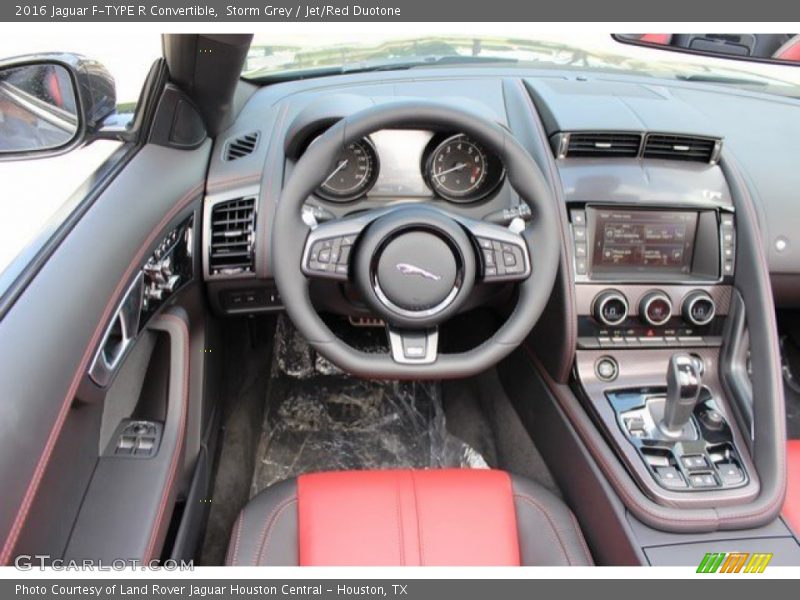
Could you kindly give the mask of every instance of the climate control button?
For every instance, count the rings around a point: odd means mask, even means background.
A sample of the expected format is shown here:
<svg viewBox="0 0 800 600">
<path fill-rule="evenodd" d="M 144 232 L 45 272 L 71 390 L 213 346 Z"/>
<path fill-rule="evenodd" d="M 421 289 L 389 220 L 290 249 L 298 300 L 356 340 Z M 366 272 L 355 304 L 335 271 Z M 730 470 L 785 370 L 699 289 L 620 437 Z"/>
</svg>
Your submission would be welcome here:
<svg viewBox="0 0 800 600">
<path fill-rule="evenodd" d="M 672 306 L 670 298 L 663 291 L 653 290 L 644 295 L 639 304 L 639 316 L 644 323 L 653 326 L 661 326 L 667 323 L 672 315 Z"/>
<path fill-rule="evenodd" d="M 708 324 L 714 319 L 716 308 L 715 302 L 709 294 L 703 291 L 694 291 L 687 295 L 683 302 L 682 309 L 682 315 L 685 321 L 697 326 L 703 326 Z"/>
<path fill-rule="evenodd" d="M 609 326 L 615 326 L 621 324 L 627 317 L 629 308 L 625 296 L 615 290 L 608 290 L 599 294 L 595 299 L 593 303 L 593 313 L 596 319 L 602 323 Z"/>
</svg>

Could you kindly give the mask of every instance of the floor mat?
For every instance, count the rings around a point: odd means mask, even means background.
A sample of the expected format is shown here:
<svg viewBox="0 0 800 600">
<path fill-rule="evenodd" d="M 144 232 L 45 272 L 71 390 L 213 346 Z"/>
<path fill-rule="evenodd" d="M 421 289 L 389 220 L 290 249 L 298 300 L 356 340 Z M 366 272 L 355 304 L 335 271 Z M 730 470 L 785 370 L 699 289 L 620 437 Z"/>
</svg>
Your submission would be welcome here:
<svg viewBox="0 0 800 600">
<path fill-rule="evenodd" d="M 279 323 L 276 342 L 276 351 L 256 465 L 251 487 L 251 496 L 274 483 L 306 472 L 355 469 L 468 467 L 487 468 L 487 463 L 479 453 L 446 430 L 440 383 L 361 380 L 340 375 L 294 337 L 291 325 Z"/>
</svg>

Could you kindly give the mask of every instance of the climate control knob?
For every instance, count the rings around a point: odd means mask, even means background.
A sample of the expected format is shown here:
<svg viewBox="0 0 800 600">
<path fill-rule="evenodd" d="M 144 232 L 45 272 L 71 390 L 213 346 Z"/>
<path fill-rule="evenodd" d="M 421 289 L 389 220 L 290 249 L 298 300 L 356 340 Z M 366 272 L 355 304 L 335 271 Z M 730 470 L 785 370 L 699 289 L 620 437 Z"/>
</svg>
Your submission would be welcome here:
<svg viewBox="0 0 800 600">
<path fill-rule="evenodd" d="M 684 300 L 682 306 L 682 315 L 684 320 L 696 326 L 703 326 L 708 324 L 714 319 L 716 308 L 714 300 L 708 293 L 701 291 L 694 291 L 687 295 Z"/>
<path fill-rule="evenodd" d="M 645 294 L 642 298 L 639 304 L 639 316 L 645 324 L 658 327 L 666 324 L 672 316 L 672 304 L 670 298 L 663 292 L 657 290 L 653 290 Z"/>
<path fill-rule="evenodd" d="M 621 324 L 627 317 L 629 308 L 625 296 L 615 290 L 608 290 L 599 294 L 595 299 L 593 303 L 593 313 L 595 318 L 600 322 L 608 326 L 615 326 Z"/>
</svg>

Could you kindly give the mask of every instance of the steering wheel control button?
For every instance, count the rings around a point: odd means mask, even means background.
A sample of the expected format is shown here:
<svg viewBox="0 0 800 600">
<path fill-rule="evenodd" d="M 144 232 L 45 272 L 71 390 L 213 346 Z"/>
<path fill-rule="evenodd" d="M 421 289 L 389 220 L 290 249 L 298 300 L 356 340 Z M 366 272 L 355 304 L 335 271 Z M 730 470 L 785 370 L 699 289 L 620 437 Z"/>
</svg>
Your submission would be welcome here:
<svg viewBox="0 0 800 600">
<path fill-rule="evenodd" d="M 670 298 L 665 293 L 658 291 L 650 291 L 641 300 L 639 306 L 639 315 L 642 321 L 646 324 L 658 327 L 666 324 L 672 316 L 672 306 Z"/>
<path fill-rule="evenodd" d="M 687 488 L 686 482 L 681 474 L 676 467 L 673 466 L 655 467 L 657 479 L 662 486 L 669 489 L 683 489 Z"/>
<path fill-rule="evenodd" d="M 616 326 L 624 322 L 628 314 L 628 304 L 626 299 L 621 293 L 614 290 L 609 290 L 603 292 L 596 297 L 593 304 L 593 312 L 596 319 L 600 322 L 608 326 Z"/>
<path fill-rule="evenodd" d="M 375 273 L 376 293 L 391 308 L 398 307 L 405 311 L 417 312 L 426 311 L 437 311 L 445 306 L 458 290 L 458 273 L 459 265 L 454 249 L 437 234 L 426 231 L 412 231 L 401 233 L 389 241 L 379 253 Z"/>
<path fill-rule="evenodd" d="M 608 382 L 615 380 L 617 378 L 619 371 L 616 360 L 608 356 L 603 356 L 596 361 L 595 368 L 596 375 L 603 381 Z"/>
<path fill-rule="evenodd" d="M 307 272 L 320 276 L 341 279 L 347 279 L 350 252 L 356 236 L 350 235 L 323 239 L 316 241 L 312 244 L 305 267 Z"/>
<path fill-rule="evenodd" d="M 694 291 L 687 295 L 683 302 L 682 309 L 682 315 L 684 320 L 696 326 L 704 326 L 709 324 L 715 318 L 716 306 L 714 301 L 708 293 L 701 291 Z"/>
<path fill-rule="evenodd" d="M 481 254 L 483 270 L 483 277 L 485 281 L 511 281 L 525 276 L 526 269 L 523 249 L 515 244 L 487 238 L 477 238 L 478 244 L 481 250 Z"/>
</svg>

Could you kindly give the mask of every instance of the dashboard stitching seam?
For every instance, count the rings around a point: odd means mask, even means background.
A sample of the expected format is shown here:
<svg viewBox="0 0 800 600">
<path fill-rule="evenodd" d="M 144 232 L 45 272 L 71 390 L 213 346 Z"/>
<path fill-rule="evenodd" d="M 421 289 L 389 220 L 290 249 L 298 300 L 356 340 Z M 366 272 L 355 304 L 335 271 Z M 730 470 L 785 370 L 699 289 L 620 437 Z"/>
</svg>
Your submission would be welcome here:
<svg viewBox="0 0 800 600">
<path fill-rule="evenodd" d="M 565 321 L 568 331 L 568 341 L 566 348 L 574 347 L 577 339 L 576 329 L 575 300 L 573 285 L 574 277 L 570 252 L 571 247 L 565 229 L 568 225 L 564 219 L 565 203 L 560 183 L 560 178 L 549 150 L 546 135 L 541 122 L 539 113 L 532 101 L 529 93 L 522 80 L 517 80 L 531 112 L 539 136 L 545 147 L 545 160 L 550 180 L 550 185 L 556 200 L 556 210 L 561 227 L 560 236 L 562 240 L 562 249 L 564 249 L 563 264 L 565 268 L 567 304 L 568 315 Z M 564 381 L 569 375 L 571 361 L 567 359 L 564 363 L 560 377 Z"/>
</svg>

